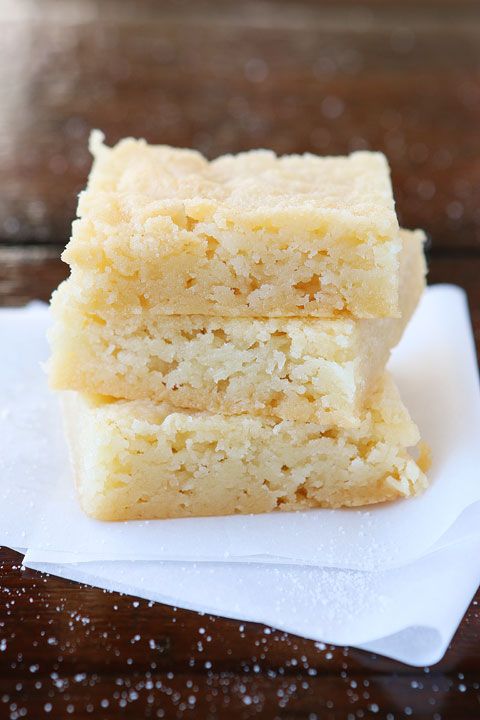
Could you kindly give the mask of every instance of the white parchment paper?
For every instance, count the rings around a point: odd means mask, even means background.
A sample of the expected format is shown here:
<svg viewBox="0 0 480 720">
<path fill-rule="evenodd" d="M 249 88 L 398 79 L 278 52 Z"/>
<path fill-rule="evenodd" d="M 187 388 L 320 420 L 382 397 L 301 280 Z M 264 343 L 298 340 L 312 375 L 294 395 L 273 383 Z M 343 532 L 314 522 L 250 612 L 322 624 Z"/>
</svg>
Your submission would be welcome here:
<svg viewBox="0 0 480 720">
<path fill-rule="evenodd" d="M 46 512 L 46 502 L 53 495 L 60 480 L 68 484 L 70 477 L 68 454 L 64 438 L 57 397 L 48 390 L 45 375 L 40 365 L 48 358 L 49 350 L 45 335 L 48 322 L 48 313 L 44 303 L 34 303 L 23 309 L 0 309 L 0 544 L 15 548 L 24 548 L 28 546 L 32 531 L 38 522 L 42 512 Z"/>
<path fill-rule="evenodd" d="M 464 296 L 458 289 L 445 286 L 429 289 L 391 364 L 406 402 L 434 453 L 431 489 L 419 499 L 361 511 L 313 511 L 309 513 L 114 524 L 98 523 L 85 518 L 77 507 L 56 398 L 48 391 L 40 364 L 49 354 L 44 338 L 49 314 L 43 306 L 0 311 L 0 479 L 0 544 L 28 548 L 25 561 L 28 566 L 111 590 L 119 590 L 180 607 L 246 620 L 252 620 L 324 642 L 355 645 L 416 665 L 432 664 L 441 658 L 480 581 L 480 494 L 478 437 L 480 422 L 477 369 Z"/>
<path fill-rule="evenodd" d="M 255 621 L 312 639 L 335 644 L 356 646 L 417 666 L 433 664 L 441 659 L 463 616 L 480 582 L 480 505 L 476 504 L 465 511 L 448 532 L 444 542 L 428 555 L 402 567 L 377 572 L 301 566 L 249 563 L 102 562 L 60 564 L 34 561 L 30 552 L 24 560 L 27 566 L 110 590 L 116 590 L 175 606 L 242 620 Z"/>
<path fill-rule="evenodd" d="M 44 334 L 49 315 L 44 308 L 0 312 L 0 336 L 5 339 L 0 386 L 0 411 L 7 437 L 2 438 L 2 498 L 7 520 L 0 531 L 3 544 L 28 546 L 37 561 L 75 562 L 79 560 L 152 560 L 237 561 L 254 560 L 258 563 L 293 563 L 362 570 L 385 569 L 405 564 L 429 552 L 465 508 L 480 500 L 480 406 L 476 360 L 465 297 L 460 289 L 450 286 L 429 287 L 391 362 L 391 369 L 400 386 L 403 398 L 433 451 L 430 489 L 417 499 L 358 510 L 319 510 L 297 513 L 119 523 L 103 523 L 86 518 L 77 505 L 55 399 L 47 389 L 40 363 L 46 356 Z"/>
</svg>

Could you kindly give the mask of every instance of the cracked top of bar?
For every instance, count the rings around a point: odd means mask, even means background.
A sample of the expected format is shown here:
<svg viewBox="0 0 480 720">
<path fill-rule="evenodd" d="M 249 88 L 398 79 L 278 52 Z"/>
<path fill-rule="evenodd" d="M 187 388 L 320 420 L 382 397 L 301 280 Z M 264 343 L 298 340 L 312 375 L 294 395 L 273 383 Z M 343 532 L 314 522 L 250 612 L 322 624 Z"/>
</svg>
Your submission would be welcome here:
<svg viewBox="0 0 480 720">
<path fill-rule="evenodd" d="M 108 274 L 112 289 L 123 295 L 126 303 L 138 301 L 165 314 L 198 314 L 226 316 L 248 316 L 381 317 L 398 315 L 398 255 L 401 248 L 387 161 L 380 153 L 357 152 L 347 157 L 318 157 L 310 154 L 279 157 L 265 149 L 220 157 L 210 162 L 196 151 L 149 145 L 143 140 L 124 139 L 112 148 L 105 147 L 101 133 L 92 133 L 91 146 L 95 159 L 86 191 L 80 195 L 78 215 L 64 258 L 71 266 Z"/>
</svg>

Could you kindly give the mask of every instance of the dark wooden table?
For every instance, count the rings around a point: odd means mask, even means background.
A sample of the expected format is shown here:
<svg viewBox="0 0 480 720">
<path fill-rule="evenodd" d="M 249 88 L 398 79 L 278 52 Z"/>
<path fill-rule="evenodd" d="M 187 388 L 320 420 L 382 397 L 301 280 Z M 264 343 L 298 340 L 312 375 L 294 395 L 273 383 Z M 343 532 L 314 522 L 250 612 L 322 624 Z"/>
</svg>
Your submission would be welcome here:
<svg viewBox="0 0 480 720">
<path fill-rule="evenodd" d="M 430 282 L 456 282 L 468 292 L 478 350 L 480 335 L 480 12 L 477 0 L 382 0 L 330 2 L 303 0 L 143 2 L 103 0 L 18 0 L 0 5 L 0 304 L 18 306 L 34 298 L 46 299 L 67 273 L 58 256 L 67 239 L 78 191 L 84 184 L 89 162 L 85 143 L 91 126 L 104 129 L 110 142 L 130 133 L 152 141 L 197 147 L 209 155 L 267 145 L 279 152 L 311 151 L 336 154 L 363 147 L 384 150 L 391 161 L 399 214 L 406 227 L 425 227 L 431 239 Z M 438 720 L 480 718 L 480 620 L 477 594 L 445 658 L 433 668 L 416 669 L 357 650 L 326 647 L 257 625 L 204 616 L 87 587 L 22 569 L 21 556 L 5 548 L 0 555 L 0 718 L 234 718 L 307 718 L 311 720 L 428 718 Z"/>
</svg>

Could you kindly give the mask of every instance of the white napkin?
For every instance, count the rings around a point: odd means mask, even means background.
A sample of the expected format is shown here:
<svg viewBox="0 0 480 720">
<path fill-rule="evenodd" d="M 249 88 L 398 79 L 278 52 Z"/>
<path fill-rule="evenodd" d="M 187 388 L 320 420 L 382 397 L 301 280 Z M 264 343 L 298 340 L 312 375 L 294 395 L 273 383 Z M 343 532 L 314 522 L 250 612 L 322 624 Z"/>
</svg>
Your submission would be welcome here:
<svg viewBox="0 0 480 720">
<path fill-rule="evenodd" d="M 32 561 L 28 552 L 24 563 L 29 567 L 110 590 L 116 590 L 175 606 L 242 620 L 255 621 L 319 641 L 362 648 L 417 666 L 433 664 L 441 659 L 480 582 L 480 504 L 467 509 L 447 533 L 443 547 L 406 566 L 380 572 L 367 572 L 302 566 L 244 563 L 106 562 L 58 564 Z"/>
<path fill-rule="evenodd" d="M 38 364 L 46 356 L 43 335 L 49 319 L 46 310 L 13 311 L 16 320 L 0 315 L 0 334 L 7 339 L 7 352 L 3 359 L 8 371 L 0 377 L 0 407 L 5 406 L 10 439 L 2 453 L 10 471 L 5 486 L 14 486 L 14 478 L 20 478 L 34 499 L 41 489 L 49 499 L 44 512 L 38 512 L 27 542 L 37 561 L 74 562 L 78 560 L 170 560 L 283 562 L 357 569 L 385 569 L 403 564 L 423 555 L 436 543 L 464 509 L 480 499 L 478 430 L 480 426 L 480 408 L 477 369 L 464 292 L 448 285 L 429 288 L 390 364 L 409 409 L 433 451 L 432 487 L 417 499 L 359 510 L 319 510 L 295 513 L 106 524 L 86 518 L 78 506 L 61 436 L 57 407 Z M 8 533 L 1 541 L 18 545 L 23 538 L 16 537 L 19 510 L 13 494 Z"/>
<path fill-rule="evenodd" d="M 480 580 L 480 516 L 477 436 L 480 425 L 477 370 L 465 302 L 461 290 L 444 286 L 429 289 L 391 365 L 406 401 L 435 455 L 431 489 L 419 499 L 363 511 L 321 511 L 263 516 L 114 524 L 98 523 L 84 518 L 76 506 L 56 399 L 48 390 L 39 363 L 49 354 L 44 339 L 49 314 L 43 307 L 0 311 L 0 445 L 0 543 L 15 547 L 28 547 L 26 565 L 112 590 L 117 589 L 186 608 L 265 623 L 321 641 L 363 647 L 419 666 L 440 660 Z M 164 562 L 169 557 L 183 562 Z M 251 557 L 255 562 L 237 562 Z"/>
<path fill-rule="evenodd" d="M 39 513 L 46 508 L 45 501 L 52 494 L 61 474 L 65 475 L 69 463 L 56 396 L 48 390 L 41 364 L 48 358 L 49 350 L 45 335 L 48 319 L 47 306 L 42 303 L 34 303 L 22 309 L 0 309 L 0 544 L 16 548 L 28 547 L 32 529 L 38 521 Z"/>
</svg>

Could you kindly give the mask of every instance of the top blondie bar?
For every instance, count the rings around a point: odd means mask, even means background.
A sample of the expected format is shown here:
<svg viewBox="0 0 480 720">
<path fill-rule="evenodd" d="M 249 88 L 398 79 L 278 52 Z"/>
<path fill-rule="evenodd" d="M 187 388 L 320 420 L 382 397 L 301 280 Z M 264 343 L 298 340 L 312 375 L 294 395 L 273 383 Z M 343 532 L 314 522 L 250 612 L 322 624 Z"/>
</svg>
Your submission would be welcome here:
<svg viewBox="0 0 480 720">
<path fill-rule="evenodd" d="M 398 297 L 400 237 L 386 158 L 380 153 L 356 152 L 346 157 L 319 157 L 309 154 L 278 157 L 271 151 L 259 150 L 224 156 L 210 162 L 196 151 L 149 145 L 144 140 L 124 139 L 112 148 L 105 146 L 101 132 L 93 132 L 90 145 L 94 160 L 86 190 L 79 197 L 78 216 L 64 258 L 73 268 L 102 275 L 102 284 L 112 301 L 133 307 L 154 308 L 161 314 L 199 314 L 217 316 L 395 317 L 399 315 Z"/>
</svg>

